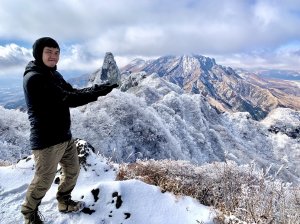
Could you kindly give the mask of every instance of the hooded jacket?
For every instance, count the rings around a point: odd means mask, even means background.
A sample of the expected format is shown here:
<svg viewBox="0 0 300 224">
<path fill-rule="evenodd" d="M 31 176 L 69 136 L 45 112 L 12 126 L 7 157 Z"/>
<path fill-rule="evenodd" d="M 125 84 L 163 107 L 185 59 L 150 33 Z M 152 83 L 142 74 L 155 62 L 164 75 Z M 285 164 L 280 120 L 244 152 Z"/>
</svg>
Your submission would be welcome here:
<svg viewBox="0 0 300 224">
<path fill-rule="evenodd" d="M 23 80 L 23 88 L 28 111 L 28 117 L 31 125 L 30 134 L 31 149 L 43 149 L 71 139 L 72 135 L 70 129 L 71 123 L 69 107 L 74 107 L 81 106 L 90 102 L 97 100 L 98 96 L 104 96 L 118 86 L 117 84 L 112 85 L 108 83 L 100 85 L 94 85 L 93 87 L 81 89 L 76 89 L 64 80 L 60 73 L 56 71 L 57 67 L 49 67 L 45 65 L 42 58 L 43 54 L 43 50 L 46 46 L 49 47 L 60 49 L 58 43 L 53 39 L 49 37 L 42 37 L 33 43 L 33 55 L 36 60 L 29 62 L 25 69 Z"/>
<path fill-rule="evenodd" d="M 68 83 L 63 78 L 60 73 L 56 71 L 56 68 L 48 68 L 47 66 L 41 65 L 36 61 L 31 61 L 27 66 L 24 73 L 23 82 L 24 93 L 28 111 L 28 115 L 31 127 L 30 136 L 31 149 L 41 149 L 66 141 L 71 139 L 72 135 L 70 129 L 71 124 L 69 108 L 83 105 L 96 100 L 100 94 L 94 91 L 93 87 L 81 89 L 82 90 L 75 89 Z"/>
</svg>

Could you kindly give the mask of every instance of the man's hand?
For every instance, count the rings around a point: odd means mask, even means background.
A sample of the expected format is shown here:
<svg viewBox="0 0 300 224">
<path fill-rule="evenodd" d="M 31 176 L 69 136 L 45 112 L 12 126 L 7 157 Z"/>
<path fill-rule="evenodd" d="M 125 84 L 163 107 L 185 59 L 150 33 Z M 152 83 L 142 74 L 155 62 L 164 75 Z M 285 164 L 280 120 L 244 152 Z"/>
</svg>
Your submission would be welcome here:
<svg viewBox="0 0 300 224">
<path fill-rule="evenodd" d="M 104 84 L 95 84 L 93 87 L 93 93 L 94 91 L 95 95 L 100 96 L 104 96 L 111 92 L 113 89 L 118 87 L 120 85 L 116 84 L 113 84 L 108 83 Z"/>
</svg>

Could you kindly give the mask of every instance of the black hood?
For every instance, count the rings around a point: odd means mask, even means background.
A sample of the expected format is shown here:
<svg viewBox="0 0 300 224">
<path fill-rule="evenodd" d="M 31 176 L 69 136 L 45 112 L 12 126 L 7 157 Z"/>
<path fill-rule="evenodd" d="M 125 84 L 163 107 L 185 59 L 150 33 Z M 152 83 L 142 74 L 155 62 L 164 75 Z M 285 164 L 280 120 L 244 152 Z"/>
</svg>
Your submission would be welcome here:
<svg viewBox="0 0 300 224">
<path fill-rule="evenodd" d="M 53 39 L 49 37 L 43 37 L 38 39 L 37 39 L 33 45 L 33 56 L 35 59 L 36 60 L 40 62 L 41 61 L 42 63 L 42 57 L 43 49 L 46 47 L 50 47 L 60 49 L 58 43 Z"/>
<path fill-rule="evenodd" d="M 32 50 L 33 48 L 33 57 L 35 58 L 36 64 L 41 66 L 43 67 L 47 67 L 43 62 L 42 57 L 43 51 L 45 47 L 49 47 L 56 48 L 60 50 L 58 43 L 53 39 L 49 37 L 43 37 L 38 39 L 37 39 L 33 45 Z M 52 68 L 50 68 L 48 69 L 52 70 Z M 56 70 L 56 65 L 55 68 L 54 70 Z"/>
</svg>

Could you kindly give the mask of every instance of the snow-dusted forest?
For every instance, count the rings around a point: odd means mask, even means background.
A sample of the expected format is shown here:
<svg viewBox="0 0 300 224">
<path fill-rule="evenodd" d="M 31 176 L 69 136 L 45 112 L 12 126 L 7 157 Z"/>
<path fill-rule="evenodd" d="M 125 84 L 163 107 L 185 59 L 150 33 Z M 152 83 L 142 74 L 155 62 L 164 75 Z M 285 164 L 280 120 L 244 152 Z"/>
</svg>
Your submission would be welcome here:
<svg viewBox="0 0 300 224">
<path fill-rule="evenodd" d="M 136 73 L 127 78 L 134 81 L 138 84 L 122 91 L 116 89 L 106 96 L 98 98 L 98 101 L 71 110 L 73 136 L 86 140 L 99 152 L 117 162 L 134 162 L 137 158 L 187 160 L 195 164 L 203 164 L 208 162 L 232 160 L 240 164 L 254 163 L 259 167 L 287 181 L 298 183 L 300 170 L 300 139 L 299 135 L 300 113 L 286 108 L 279 108 L 270 113 L 268 117 L 261 121 L 255 121 L 246 113 L 219 113 L 209 105 L 205 97 L 199 94 L 187 94 L 179 87 L 155 75 L 146 76 L 142 73 Z M 0 148 L 1 160 L 13 162 L 31 153 L 29 147 L 29 125 L 26 113 L 19 111 L 0 108 Z"/>
</svg>

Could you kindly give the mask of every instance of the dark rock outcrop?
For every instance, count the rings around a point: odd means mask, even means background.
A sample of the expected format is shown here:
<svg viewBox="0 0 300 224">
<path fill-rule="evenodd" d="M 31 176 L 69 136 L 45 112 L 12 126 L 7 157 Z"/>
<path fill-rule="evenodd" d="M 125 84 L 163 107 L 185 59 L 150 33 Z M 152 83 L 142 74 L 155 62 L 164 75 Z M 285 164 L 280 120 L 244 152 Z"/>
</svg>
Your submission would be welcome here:
<svg viewBox="0 0 300 224">
<path fill-rule="evenodd" d="M 90 77 L 89 82 L 93 84 L 98 84 L 108 82 L 112 84 L 117 84 L 121 85 L 121 77 L 120 72 L 113 55 L 111 52 L 107 52 L 105 55 L 103 65 L 100 69 L 96 70 Z"/>
</svg>

